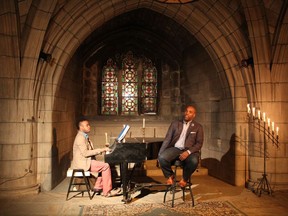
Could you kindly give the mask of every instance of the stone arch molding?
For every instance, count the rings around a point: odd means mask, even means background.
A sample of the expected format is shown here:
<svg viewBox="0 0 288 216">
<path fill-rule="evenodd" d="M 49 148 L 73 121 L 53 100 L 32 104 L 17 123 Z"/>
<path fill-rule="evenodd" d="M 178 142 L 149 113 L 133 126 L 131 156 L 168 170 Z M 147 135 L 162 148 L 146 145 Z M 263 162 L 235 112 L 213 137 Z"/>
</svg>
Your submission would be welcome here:
<svg viewBox="0 0 288 216">
<path fill-rule="evenodd" d="M 93 31 L 99 27 L 105 22 L 119 15 L 142 7 L 159 12 L 163 15 L 173 19 L 188 30 L 203 46 L 211 57 L 217 69 L 222 82 L 223 88 L 229 89 L 226 96 L 230 98 L 236 98 L 235 86 L 244 87 L 245 82 L 251 83 L 252 76 L 246 74 L 242 75 L 241 70 L 239 73 L 239 63 L 242 59 L 247 58 L 249 52 L 248 48 L 247 39 L 243 34 L 235 20 L 230 18 L 231 14 L 220 2 L 214 4 L 207 2 L 208 6 L 198 4 L 192 5 L 187 4 L 179 6 L 177 5 L 165 5 L 161 4 L 151 0 L 143 1 L 125 1 L 121 0 L 111 1 L 86 1 L 74 0 L 68 2 L 56 13 L 50 21 L 43 43 L 43 48 L 46 52 L 51 53 L 56 60 L 54 65 L 50 66 L 42 66 L 37 68 L 37 73 L 44 74 L 43 79 L 52 83 L 54 87 L 52 94 L 56 93 L 57 89 L 56 87 L 65 72 L 65 68 L 76 50 L 84 39 Z M 212 13 L 207 13 L 209 6 Z M 231 28 L 236 33 L 231 35 Z M 218 15 L 223 13 L 223 17 Z"/>
<path fill-rule="evenodd" d="M 122 0 L 108 1 L 104 0 L 98 1 L 91 1 L 73 0 L 68 2 L 54 14 L 51 18 L 47 27 L 43 41 L 42 48 L 45 52 L 51 53 L 55 61 L 51 66 L 45 62 L 39 63 L 35 72 L 35 77 L 39 77 L 39 82 L 36 87 L 35 96 L 39 94 L 39 99 L 35 98 L 38 103 L 37 107 L 50 103 L 52 113 L 53 105 L 57 92 L 66 68 L 73 55 L 84 39 L 96 29 L 100 27 L 103 23 L 121 14 L 141 8 L 146 8 L 155 11 L 173 19 L 188 30 L 202 45 L 207 51 L 215 65 L 220 78 L 222 87 L 225 93 L 225 97 L 229 99 L 233 110 L 242 111 L 245 109 L 247 95 L 245 87 L 245 82 L 252 83 L 249 73 L 251 69 L 247 69 L 246 73 L 239 72 L 239 63 L 242 59 L 247 58 L 249 52 L 248 48 L 247 39 L 240 29 L 239 24 L 233 19 L 231 19 L 231 12 L 219 2 L 213 4 L 209 2 L 205 5 L 198 4 L 192 5 L 187 4 L 183 5 L 164 5 L 151 0 L 139 1 L 130 0 L 128 1 Z M 234 119 L 239 119 L 238 112 L 235 112 Z M 48 85 L 50 90 L 49 95 L 45 91 Z M 45 121 L 52 122 L 52 118 L 47 120 L 47 114 Z M 41 177 L 40 179 L 45 182 L 45 177 Z M 46 11 L 51 6 L 46 5 Z M 231 28 L 235 33 L 231 35 Z M 207 13 L 208 7 L 209 9 L 211 13 Z"/>
<path fill-rule="evenodd" d="M 51 83 L 52 87 L 52 95 L 56 94 L 58 86 L 65 72 L 65 68 L 76 50 L 87 36 L 105 22 L 116 16 L 142 7 L 159 12 L 163 15 L 172 18 L 181 25 L 183 25 L 203 46 L 207 51 L 215 64 L 222 82 L 222 85 L 226 93 L 226 97 L 235 100 L 232 104 L 235 110 L 240 110 L 245 108 L 241 102 L 237 100 L 237 93 L 242 92 L 246 93 L 244 86 L 244 80 L 241 73 L 239 73 L 239 68 L 235 67 L 240 60 L 248 56 L 246 38 L 241 32 L 237 23 L 233 19 L 229 19 L 230 14 L 224 6 L 217 3 L 213 6 L 212 3 L 206 2 L 214 13 L 207 13 L 206 6 L 196 5 L 190 5 L 186 4 L 181 6 L 175 5 L 164 6 L 154 1 L 125 1 L 121 0 L 113 1 L 85 1 L 75 0 L 69 2 L 54 15 L 50 22 L 44 38 L 43 46 L 43 50 L 53 55 L 56 60 L 53 66 L 43 65 L 37 69 L 37 73 L 43 74 L 43 81 Z M 230 33 L 231 29 L 235 30 L 237 34 L 227 37 Z M 244 78 L 248 81 L 251 77 L 248 76 Z M 223 14 L 223 16 L 217 16 L 214 14 Z M 45 97 L 41 101 L 45 101 Z"/>
</svg>

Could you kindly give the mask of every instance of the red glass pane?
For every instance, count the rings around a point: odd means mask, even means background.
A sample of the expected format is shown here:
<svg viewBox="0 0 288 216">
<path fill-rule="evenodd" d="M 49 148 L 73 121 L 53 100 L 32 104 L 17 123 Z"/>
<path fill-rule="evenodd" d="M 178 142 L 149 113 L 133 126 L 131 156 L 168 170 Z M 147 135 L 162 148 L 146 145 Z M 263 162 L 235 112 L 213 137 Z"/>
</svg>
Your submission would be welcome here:
<svg viewBox="0 0 288 216">
<path fill-rule="evenodd" d="M 107 64 L 103 67 L 102 74 L 102 87 L 101 112 L 102 114 L 113 115 L 117 115 L 118 113 L 118 87 L 117 72 L 118 72 L 117 68 L 112 59 L 108 59 Z"/>
</svg>

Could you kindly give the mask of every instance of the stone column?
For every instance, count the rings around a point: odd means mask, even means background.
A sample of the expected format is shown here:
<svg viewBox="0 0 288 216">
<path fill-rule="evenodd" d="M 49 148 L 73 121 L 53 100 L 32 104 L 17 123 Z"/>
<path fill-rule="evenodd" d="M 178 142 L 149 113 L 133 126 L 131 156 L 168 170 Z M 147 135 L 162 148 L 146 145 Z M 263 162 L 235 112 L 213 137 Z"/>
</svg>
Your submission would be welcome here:
<svg viewBox="0 0 288 216">
<path fill-rule="evenodd" d="M 0 105 L 0 163 L 1 174 L 0 187 L 0 194 L 5 195 L 13 193 L 18 194 L 22 192 L 26 193 L 33 192 L 38 192 L 36 164 L 36 144 L 37 128 L 35 124 L 35 118 L 33 115 L 33 99 L 30 97 L 22 97 L 25 93 L 20 90 L 20 83 L 25 83 L 26 88 L 32 85 L 29 79 L 23 79 L 19 78 L 20 70 L 20 51 L 18 36 L 17 17 L 14 3 L 10 1 L 1 1 L 2 14 L 0 14 L 2 32 L 0 36 L 0 63 L 1 67 L 0 74 Z M 29 88 L 25 90 L 30 91 Z"/>
</svg>

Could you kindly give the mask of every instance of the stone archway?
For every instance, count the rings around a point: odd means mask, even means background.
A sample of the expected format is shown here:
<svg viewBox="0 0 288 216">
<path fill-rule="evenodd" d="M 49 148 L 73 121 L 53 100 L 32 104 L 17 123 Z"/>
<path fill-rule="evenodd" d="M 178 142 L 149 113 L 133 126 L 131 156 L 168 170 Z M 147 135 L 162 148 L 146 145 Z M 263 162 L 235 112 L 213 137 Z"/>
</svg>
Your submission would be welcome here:
<svg viewBox="0 0 288 216">
<path fill-rule="evenodd" d="M 215 6 L 210 5 L 214 13 L 203 20 L 205 12 L 205 7 L 197 6 L 184 5 L 180 7 L 189 18 L 183 22 L 183 14 L 175 10 L 178 6 L 162 11 L 162 15 L 172 18 L 177 22 L 182 24 L 190 33 L 196 37 L 209 54 L 217 69 L 222 82 L 221 85 L 225 88 L 226 96 L 232 105 L 233 113 L 230 124 L 233 128 L 231 134 L 240 133 L 239 128 L 245 128 L 246 124 L 245 119 L 236 123 L 235 119 L 241 119 L 243 115 L 241 111 L 245 110 L 247 102 L 247 98 L 244 80 L 239 72 L 239 61 L 247 56 L 248 50 L 246 50 L 246 37 L 238 30 L 239 26 L 234 21 L 229 19 L 227 9 L 221 5 Z M 47 52 L 52 53 L 56 60 L 55 65 L 46 69 L 45 74 L 54 74 L 49 79 L 53 87 L 53 94 L 57 93 L 58 84 L 66 70 L 66 66 L 71 59 L 71 56 L 79 46 L 86 36 L 99 27 L 106 21 L 113 18 L 116 11 L 119 14 L 125 13 L 141 7 L 151 10 L 157 11 L 160 5 L 156 3 L 148 4 L 144 2 L 140 2 L 139 4 L 133 3 L 128 7 L 124 7 L 124 2 L 120 1 L 114 2 L 113 8 L 109 2 L 102 3 L 100 8 L 98 3 L 89 3 L 89 6 L 82 2 L 75 1 L 70 3 L 57 13 L 51 21 L 45 37 L 44 48 Z M 239 164 L 239 166 L 235 168 L 236 174 L 241 176 L 237 177 L 231 182 L 238 185 L 243 185 L 245 181 L 243 164 Z M 236 29 L 238 39 L 233 34 L 229 39 L 225 38 L 229 28 Z M 214 15 L 220 11 L 226 11 L 226 16 L 221 17 Z M 244 150 L 240 148 L 237 154 L 243 155 Z M 65 10 L 70 6 L 78 10 Z M 222 23 L 221 32 L 216 25 Z M 224 138 L 224 140 L 230 140 L 230 136 Z M 76 26 L 74 20 L 79 20 Z M 91 16 L 92 12 L 98 16 Z M 241 91 L 241 97 L 237 96 Z M 105 15 L 105 19 L 100 19 Z"/>
<path fill-rule="evenodd" d="M 231 141 L 235 144 L 234 155 L 238 157 L 235 166 L 235 176 L 231 183 L 238 185 L 243 185 L 245 181 L 245 150 L 235 138 L 239 137 L 247 143 L 250 138 L 248 131 L 256 132 L 247 127 L 246 111 L 247 101 L 270 112 L 272 117 L 284 126 L 288 115 L 284 112 L 277 113 L 272 110 L 285 110 L 285 86 L 287 64 L 285 52 L 287 41 L 287 36 L 284 23 L 287 11 L 287 2 L 277 2 L 275 11 L 279 19 L 275 22 L 266 23 L 265 13 L 270 3 L 258 1 L 235 1 L 225 4 L 221 1 L 178 5 L 169 5 L 161 4 L 151 0 L 141 1 L 128 0 L 104 1 L 87 1 L 73 0 L 68 2 L 48 1 L 33 1 L 27 11 L 18 9 L 16 5 L 0 2 L 5 12 L 3 16 L 4 33 L 1 37 L 9 47 L 2 56 L 1 62 L 6 61 L 1 80 L 4 86 L 12 85 L 11 91 L 2 90 L 1 106 L 3 111 L 1 117 L 3 125 L 0 130 L 6 133 L 2 138 L 3 152 L 14 152 L 13 160 L 5 156 L 1 163 L 3 167 L 5 181 L 0 187 L 8 190 L 16 185 L 21 189 L 37 190 L 40 183 L 43 190 L 50 190 L 54 184 L 52 169 L 53 163 L 60 164 L 59 158 L 67 158 L 72 144 L 73 132 L 66 134 L 64 128 L 73 130 L 73 118 L 78 109 L 77 105 L 78 97 L 77 90 L 78 86 L 75 82 L 76 69 L 81 67 L 74 61 L 77 57 L 76 50 L 91 33 L 101 27 L 103 23 L 125 13 L 142 8 L 153 11 L 173 20 L 187 30 L 190 34 L 196 38 L 209 55 L 215 67 L 220 80 L 223 93 L 223 107 L 228 104 L 230 109 L 221 111 L 221 117 L 226 128 L 221 129 L 220 133 L 227 147 Z M 262 157 L 256 154 L 252 155 L 253 177 L 257 178 L 262 168 L 256 164 Z M 51 64 L 44 61 L 39 61 L 39 54 L 41 50 L 52 55 L 54 59 Z M 254 61 L 254 68 L 248 67 L 243 69 L 239 67 L 241 60 L 253 57 Z M 274 150 L 271 165 L 276 167 L 277 162 L 285 157 L 285 152 L 279 158 Z M 58 171 L 56 181 L 65 176 L 65 162 L 62 170 Z M 68 90 L 68 99 L 58 93 Z M 279 182 L 277 171 L 273 171 L 275 180 Z M 17 170 L 9 170 L 10 164 L 17 167 Z M 55 148 L 55 140 L 61 144 Z M 274 34 L 268 27 L 276 29 Z M 276 90 L 282 91 L 280 95 L 276 94 Z M 67 113 L 67 107 L 74 107 Z M 225 152 L 221 152 L 218 156 L 223 156 Z M 272 42 L 268 40 L 271 34 Z M 177 35 L 176 29 L 173 33 Z"/>
</svg>

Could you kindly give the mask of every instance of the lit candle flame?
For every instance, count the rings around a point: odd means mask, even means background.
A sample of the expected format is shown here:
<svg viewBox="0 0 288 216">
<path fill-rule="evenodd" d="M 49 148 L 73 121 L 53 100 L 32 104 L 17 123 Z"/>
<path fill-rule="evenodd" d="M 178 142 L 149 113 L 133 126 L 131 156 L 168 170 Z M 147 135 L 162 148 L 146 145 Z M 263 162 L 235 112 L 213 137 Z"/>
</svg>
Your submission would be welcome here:
<svg viewBox="0 0 288 216">
<path fill-rule="evenodd" d="M 276 135 L 278 136 L 279 131 L 279 127 L 276 127 Z"/>
<path fill-rule="evenodd" d="M 247 111 L 249 115 L 251 112 L 250 104 L 247 104 Z"/>
<path fill-rule="evenodd" d="M 262 116 L 264 123 L 266 120 L 266 114 L 267 113 L 263 112 L 263 116 Z"/>
</svg>

